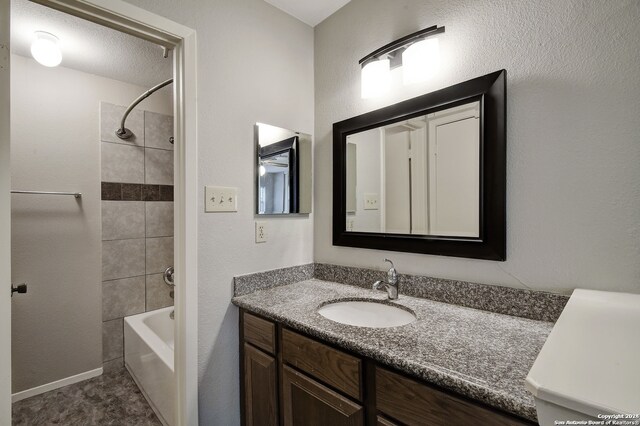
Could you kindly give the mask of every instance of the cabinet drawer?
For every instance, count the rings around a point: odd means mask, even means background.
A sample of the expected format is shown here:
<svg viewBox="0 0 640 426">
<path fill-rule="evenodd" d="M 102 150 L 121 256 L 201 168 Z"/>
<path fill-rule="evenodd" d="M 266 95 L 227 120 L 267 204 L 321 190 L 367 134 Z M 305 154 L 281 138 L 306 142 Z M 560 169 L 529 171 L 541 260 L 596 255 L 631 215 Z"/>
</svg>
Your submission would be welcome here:
<svg viewBox="0 0 640 426">
<path fill-rule="evenodd" d="M 377 408 L 380 412 L 408 425 L 434 425 L 453 426 L 457 425 L 464 426 L 471 424 L 489 424 L 497 426 L 529 425 L 529 423 L 460 399 L 387 370 L 380 368 L 376 368 L 376 398 Z"/>
<path fill-rule="evenodd" d="M 309 425 L 354 426 L 364 426 L 364 412 L 363 407 L 353 402 L 334 391 L 320 384 L 287 366 L 284 366 L 282 383 L 283 393 L 284 426 Z"/>
<path fill-rule="evenodd" d="M 361 363 L 359 359 L 321 343 L 286 329 L 282 330 L 282 351 L 283 361 L 301 370 L 358 400 L 362 400 L 360 379 L 361 375 Z"/>
<path fill-rule="evenodd" d="M 265 351 L 271 354 L 275 354 L 275 345 L 276 327 L 274 323 L 268 321 L 246 312 L 243 312 L 243 326 L 244 340 Z"/>
</svg>

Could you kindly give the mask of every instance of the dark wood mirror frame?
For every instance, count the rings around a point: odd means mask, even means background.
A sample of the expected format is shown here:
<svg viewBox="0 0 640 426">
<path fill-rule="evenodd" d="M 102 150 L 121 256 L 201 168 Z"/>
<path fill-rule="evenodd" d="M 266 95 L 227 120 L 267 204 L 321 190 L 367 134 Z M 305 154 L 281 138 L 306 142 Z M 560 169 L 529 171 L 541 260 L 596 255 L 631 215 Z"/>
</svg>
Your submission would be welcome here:
<svg viewBox="0 0 640 426">
<path fill-rule="evenodd" d="M 333 124 L 333 245 L 480 259 L 504 261 L 506 257 L 506 70 L 502 70 L 339 122 Z M 480 230 L 478 238 L 443 236 L 357 232 L 346 232 L 346 140 L 348 135 L 379 127 L 398 121 L 434 112 L 473 101 L 480 101 L 481 118 L 480 127 Z"/>
</svg>

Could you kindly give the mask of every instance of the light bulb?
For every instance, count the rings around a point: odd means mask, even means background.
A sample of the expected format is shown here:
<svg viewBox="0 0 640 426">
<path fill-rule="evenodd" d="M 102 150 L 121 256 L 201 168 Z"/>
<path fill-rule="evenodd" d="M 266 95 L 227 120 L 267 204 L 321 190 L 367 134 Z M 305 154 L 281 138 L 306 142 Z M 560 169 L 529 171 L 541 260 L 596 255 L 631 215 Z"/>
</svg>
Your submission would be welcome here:
<svg viewBox="0 0 640 426">
<path fill-rule="evenodd" d="M 437 38 L 428 38 L 410 45 L 402 54 L 403 81 L 405 85 L 425 81 L 435 76 L 439 68 L 440 64 L 439 43 Z"/>
<path fill-rule="evenodd" d="M 260 165 L 259 168 L 259 174 L 260 176 L 264 176 L 266 172 L 266 168 L 262 165 Z"/>
<path fill-rule="evenodd" d="M 35 34 L 35 39 L 31 45 L 31 53 L 35 60 L 41 64 L 48 67 L 54 67 L 60 64 L 62 59 L 62 55 L 59 46 L 59 41 L 57 37 L 49 33 L 41 31 L 37 31 Z"/>
<path fill-rule="evenodd" d="M 361 98 L 366 99 L 376 97 L 385 93 L 389 90 L 391 82 L 390 63 L 389 59 L 382 59 L 367 63 L 362 69 L 361 74 Z"/>
</svg>

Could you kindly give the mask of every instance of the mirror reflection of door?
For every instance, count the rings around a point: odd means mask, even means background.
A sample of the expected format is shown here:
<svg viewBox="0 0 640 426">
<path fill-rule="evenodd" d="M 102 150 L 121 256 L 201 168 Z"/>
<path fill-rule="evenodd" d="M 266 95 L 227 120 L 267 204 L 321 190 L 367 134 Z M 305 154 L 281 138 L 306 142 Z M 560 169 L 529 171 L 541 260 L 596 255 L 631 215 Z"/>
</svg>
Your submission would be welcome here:
<svg viewBox="0 0 640 426">
<path fill-rule="evenodd" d="M 259 213 L 266 214 L 280 214 L 289 213 L 290 199 L 290 188 L 289 181 L 290 177 L 289 170 L 290 166 L 289 157 L 289 151 L 263 157 L 260 158 L 259 179 L 260 196 L 259 197 Z"/>
<path fill-rule="evenodd" d="M 401 121 L 347 136 L 347 176 L 353 176 L 354 187 L 350 189 L 348 180 L 347 195 L 353 194 L 354 201 L 347 203 L 356 207 L 352 210 L 347 209 L 347 230 L 358 232 L 376 232 L 404 234 L 479 237 L 480 153 L 480 126 L 479 103 L 478 101 Z"/>
</svg>

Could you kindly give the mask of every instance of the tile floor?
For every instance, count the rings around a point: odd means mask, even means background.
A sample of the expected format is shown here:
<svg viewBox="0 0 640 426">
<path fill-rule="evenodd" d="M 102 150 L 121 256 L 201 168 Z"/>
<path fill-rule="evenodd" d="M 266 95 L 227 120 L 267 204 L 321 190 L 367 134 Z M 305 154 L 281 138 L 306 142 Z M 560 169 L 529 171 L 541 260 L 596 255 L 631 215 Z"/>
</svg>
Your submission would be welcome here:
<svg viewBox="0 0 640 426">
<path fill-rule="evenodd" d="M 120 368 L 92 379 L 58 389 L 14 403 L 12 407 L 13 426 L 63 425 L 68 426 L 92 426 L 96 425 L 131 426 L 161 426 L 160 422 L 145 399 L 126 369 Z"/>
</svg>

